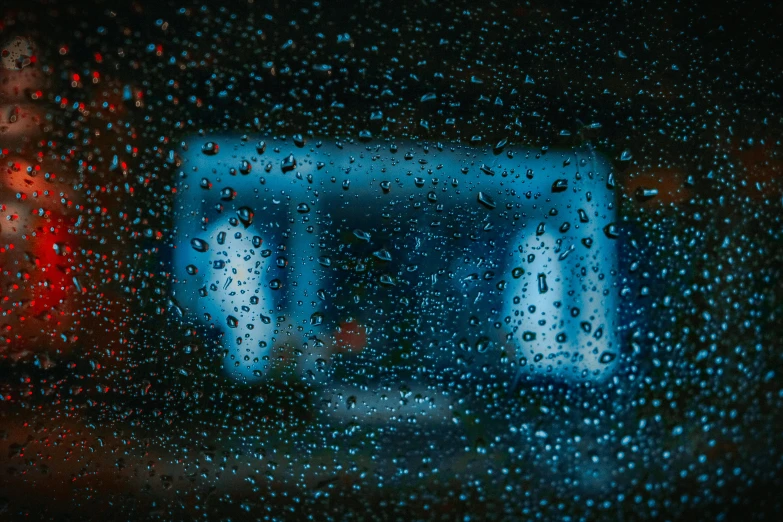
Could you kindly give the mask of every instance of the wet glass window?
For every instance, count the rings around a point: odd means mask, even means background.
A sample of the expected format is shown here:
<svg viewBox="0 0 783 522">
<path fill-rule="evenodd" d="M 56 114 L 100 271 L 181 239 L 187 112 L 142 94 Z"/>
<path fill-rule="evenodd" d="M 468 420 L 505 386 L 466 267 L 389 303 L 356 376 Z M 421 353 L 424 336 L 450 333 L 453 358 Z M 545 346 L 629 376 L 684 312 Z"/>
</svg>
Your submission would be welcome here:
<svg viewBox="0 0 783 522">
<path fill-rule="evenodd" d="M 776 52 L 782 8 L 774 2 L 748 4 L 487 2 L 216 2 L 9 2 L 0 24 L 0 520 L 19 520 L 773 520 L 780 509 L 783 402 L 780 329 L 783 301 L 781 58 Z"/>
</svg>

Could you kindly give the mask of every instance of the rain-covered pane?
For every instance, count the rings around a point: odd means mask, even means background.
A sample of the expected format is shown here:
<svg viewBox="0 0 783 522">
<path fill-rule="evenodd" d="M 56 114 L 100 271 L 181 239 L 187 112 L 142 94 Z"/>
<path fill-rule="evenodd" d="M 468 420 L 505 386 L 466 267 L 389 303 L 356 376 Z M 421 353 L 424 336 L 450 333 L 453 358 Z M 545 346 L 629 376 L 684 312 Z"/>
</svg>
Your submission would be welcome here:
<svg viewBox="0 0 783 522">
<path fill-rule="evenodd" d="M 781 322 L 783 315 L 783 107 L 778 2 L 691 5 L 686 2 L 342 2 L 79 2 L 11 0 L 0 16 L 0 520 L 777 520 L 783 484 Z"/>
</svg>

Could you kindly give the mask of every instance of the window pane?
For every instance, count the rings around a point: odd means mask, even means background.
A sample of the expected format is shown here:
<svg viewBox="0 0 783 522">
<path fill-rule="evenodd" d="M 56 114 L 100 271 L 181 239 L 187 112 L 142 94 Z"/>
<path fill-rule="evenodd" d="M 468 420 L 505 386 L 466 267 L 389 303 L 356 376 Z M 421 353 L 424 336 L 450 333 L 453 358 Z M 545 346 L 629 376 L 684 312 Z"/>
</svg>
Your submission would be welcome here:
<svg viewBox="0 0 783 522">
<path fill-rule="evenodd" d="M 781 118 L 777 4 L 709 6 L 522 2 L 424 2 L 398 4 L 298 2 L 103 3 L 11 2 L 0 21 L 0 382 L 0 512 L 6 520 L 135 520 L 398 519 L 767 519 L 780 510 L 781 341 Z"/>
</svg>

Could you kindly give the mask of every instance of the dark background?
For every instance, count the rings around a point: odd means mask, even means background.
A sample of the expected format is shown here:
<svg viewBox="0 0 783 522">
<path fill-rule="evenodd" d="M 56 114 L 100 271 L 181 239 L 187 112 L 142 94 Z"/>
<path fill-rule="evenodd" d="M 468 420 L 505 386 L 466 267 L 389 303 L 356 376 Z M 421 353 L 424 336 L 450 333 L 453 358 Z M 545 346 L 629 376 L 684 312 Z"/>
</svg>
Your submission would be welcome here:
<svg viewBox="0 0 783 522">
<path fill-rule="evenodd" d="M 43 298 L 33 263 L 20 252 L 52 251 L 44 239 L 20 239 L 20 248 L 0 254 L 2 295 L 31 313 L 4 316 L 0 365 L 0 494 L 3 519 L 214 519 L 299 518 L 440 517 L 578 519 L 773 519 L 780 506 L 781 412 L 779 317 L 781 313 L 781 112 L 780 4 L 776 2 L 441 3 L 301 2 L 211 3 L 5 2 L 0 35 L 3 42 L 22 37 L 34 47 L 33 60 L 21 70 L 3 69 L 1 107 L 36 125 L 24 135 L 2 132 L 3 204 L 18 200 L 19 161 L 58 175 L 45 187 L 65 194 L 71 205 L 55 202 L 46 220 L 18 227 L 20 236 L 57 221 L 71 248 L 58 279 L 69 292 L 56 309 L 60 323 L 47 319 L 28 301 Z M 635 322 L 628 334 L 629 348 L 643 354 L 627 361 L 621 375 L 631 383 L 622 393 L 540 386 L 510 400 L 507 411 L 572 408 L 577 426 L 581 416 L 609 419 L 582 437 L 620 450 L 622 434 L 634 435 L 636 467 L 587 495 L 567 479 L 578 465 L 563 451 L 560 465 L 532 440 L 527 460 L 509 458 L 505 439 L 491 455 L 470 454 L 460 472 L 378 488 L 344 452 L 323 442 L 331 427 L 312 424 L 307 386 L 292 379 L 247 390 L 220 378 L 211 342 L 173 317 L 167 298 L 174 184 L 180 164 L 165 160 L 185 136 L 226 130 L 281 135 L 304 134 L 356 140 L 358 134 L 490 146 L 502 139 L 536 147 L 590 146 L 615 161 L 624 260 L 634 266 L 621 290 Z M 331 477 L 313 488 L 269 469 L 269 461 L 300 462 L 310 458 L 332 463 Z M 215 477 L 249 461 L 261 471 L 233 482 Z M 459 446 L 492 436 L 468 431 L 438 444 Z M 637 187 L 657 187 L 658 197 L 640 202 Z M 564 423 L 563 437 L 573 435 L 575 425 Z M 257 435 L 258 447 L 237 442 Z M 496 473 L 503 466 L 518 470 L 506 476 Z M 299 442 L 314 452 L 304 457 Z M 254 458 L 262 446 L 268 458 Z"/>
</svg>

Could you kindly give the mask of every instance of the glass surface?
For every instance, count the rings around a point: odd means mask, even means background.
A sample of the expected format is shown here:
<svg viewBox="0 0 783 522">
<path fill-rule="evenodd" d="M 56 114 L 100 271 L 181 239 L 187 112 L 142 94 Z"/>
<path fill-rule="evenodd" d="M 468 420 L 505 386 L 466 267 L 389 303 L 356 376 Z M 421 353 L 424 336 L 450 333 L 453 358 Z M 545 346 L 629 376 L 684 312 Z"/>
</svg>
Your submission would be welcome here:
<svg viewBox="0 0 783 522">
<path fill-rule="evenodd" d="M 776 520 L 780 509 L 782 399 L 780 342 L 783 191 L 781 177 L 780 4 L 742 4 L 482 2 L 325 3 L 321 2 L 75 3 L 11 2 L 0 23 L 0 520 L 531 520 Z"/>
</svg>

